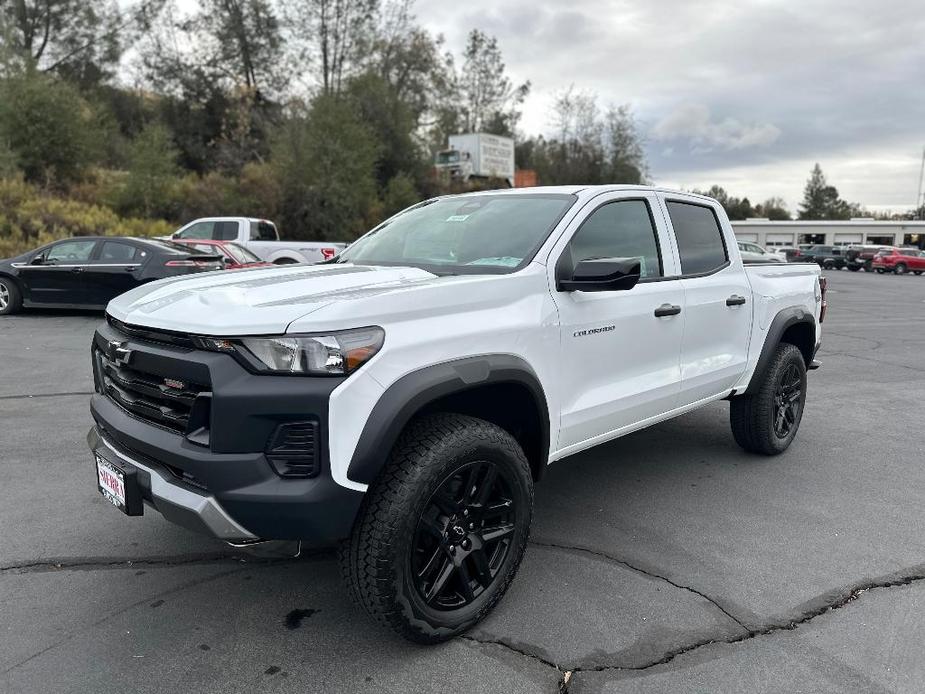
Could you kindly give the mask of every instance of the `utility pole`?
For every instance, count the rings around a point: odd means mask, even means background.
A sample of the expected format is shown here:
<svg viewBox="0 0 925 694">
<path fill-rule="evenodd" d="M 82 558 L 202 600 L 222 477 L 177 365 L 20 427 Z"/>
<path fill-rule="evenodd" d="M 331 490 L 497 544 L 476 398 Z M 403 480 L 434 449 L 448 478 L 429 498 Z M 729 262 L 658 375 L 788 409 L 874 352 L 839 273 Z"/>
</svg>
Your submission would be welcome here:
<svg viewBox="0 0 925 694">
<path fill-rule="evenodd" d="M 925 200 L 923 200 L 923 180 L 925 180 L 925 148 L 923 148 L 922 163 L 920 171 L 920 176 L 917 196 L 916 201 L 916 209 L 919 219 L 925 219 Z"/>
</svg>

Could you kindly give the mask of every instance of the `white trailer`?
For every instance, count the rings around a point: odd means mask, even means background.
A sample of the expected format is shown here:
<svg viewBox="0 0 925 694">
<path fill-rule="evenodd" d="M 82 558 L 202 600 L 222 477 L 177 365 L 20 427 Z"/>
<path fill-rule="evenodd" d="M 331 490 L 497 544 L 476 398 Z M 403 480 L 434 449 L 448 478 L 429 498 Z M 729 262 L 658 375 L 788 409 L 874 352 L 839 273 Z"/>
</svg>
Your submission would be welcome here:
<svg viewBox="0 0 925 694">
<path fill-rule="evenodd" d="M 473 178 L 495 178 L 505 180 L 510 187 L 514 186 L 515 163 L 514 150 L 514 142 L 512 138 L 482 133 L 472 133 L 448 136 L 448 149 L 437 153 L 435 165 L 437 169 L 448 172 L 451 178 L 467 181 Z"/>
</svg>

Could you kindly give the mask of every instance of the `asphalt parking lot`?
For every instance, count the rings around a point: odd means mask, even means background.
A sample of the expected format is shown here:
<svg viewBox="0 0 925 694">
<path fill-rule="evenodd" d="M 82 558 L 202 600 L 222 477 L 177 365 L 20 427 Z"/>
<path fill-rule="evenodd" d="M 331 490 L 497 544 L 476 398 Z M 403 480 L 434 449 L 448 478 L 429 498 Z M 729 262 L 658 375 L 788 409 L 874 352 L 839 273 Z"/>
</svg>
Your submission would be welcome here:
<svg viewBox="0 0 925 694">
<path fill-rule="evenodd" d="M 925 393 L 925 277 L 829 272 L 830 304 L 819 370 L 810 375 L 809 398 L 799 436 L 789 451 L 773 460 L 745 454 L 733 442 L 724 402 L 553 465 L 538 489 L 531 545 L 512 589 L 493 614 L 467 636 L 437 647 L 412 646 L 375 627 L 346 599 L 332 554 L 321 552 L 295 560 L 250 557 L 171 525 L 150 511 L 142 518 L 124 518 L 98 494 L 86 441 L 90 384 L 88 345 L 99 314 L 28 313 L 0 320 L 0 689 L 4 692 L 289 692 L 634 692 L 921 691 L 925 685 L 925 465 L 922 404 Z"/>
</svg>

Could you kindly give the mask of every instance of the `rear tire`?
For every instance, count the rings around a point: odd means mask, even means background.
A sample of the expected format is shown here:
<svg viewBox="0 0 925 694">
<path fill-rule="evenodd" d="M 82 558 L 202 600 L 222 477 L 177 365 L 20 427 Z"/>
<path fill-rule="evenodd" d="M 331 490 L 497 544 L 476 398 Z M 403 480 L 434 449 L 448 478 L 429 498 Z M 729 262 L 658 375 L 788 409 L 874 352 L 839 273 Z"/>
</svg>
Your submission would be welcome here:
<svg viewBox="0 0 925 694">
<path fill-rule="evenodd" d="M 807 383 L 805 362 L 799 349 L 792 344 L 781 343 L 777 348 L 766 370 L 760 377 L 760 385 L 754 394 L 736 397 L 731 400 L 730 411 L 730 423 L 735 440 L 746 451 L 768 455 L 777 455 L 786 450 L 796 435 L 803 413 Z"/>
<path fill-rule="evenodd" d="M 518 442 L 504 430 L 486 421 L 457 414 L 435 414 L 413 421 L 401 436 L 378 478 L 369 488 L 350 537 L 339 549 L 343 577 L 355 599 L 373 619 L 409 640 L 421 643 L 438 643 L 460 634 L 482 619 L 503 596 L 517 570 L 526 547 L 532 515 L 533 481 L 529 464 Z"/>
<path fill-rule="evenodd" d="M 900 275 L 906 274 L 908 271 L 908 266 L 904 263 L 898 263 L 894 270 L 895 274 Z"/>
<path fill-rule="evenodd" d="M 297 264 L 298 262 L 297 260 L 290 258 L 280 258 L 272 262 L 275 265 L 282 265 Z"/>
<path fill-rule="evenodd" d="M 22 295 L 16 282 L 11 279 L 4 277 L 0 277 L 0 315 L 10 315 L 16 313 L 20 310 L 22 303 Z"/>
<path fill-rule="evenodd" d="M 921 275 L 923 271 L 919 270 L 912 271 L 914 275 L 919 276 Z"/>
</svg>

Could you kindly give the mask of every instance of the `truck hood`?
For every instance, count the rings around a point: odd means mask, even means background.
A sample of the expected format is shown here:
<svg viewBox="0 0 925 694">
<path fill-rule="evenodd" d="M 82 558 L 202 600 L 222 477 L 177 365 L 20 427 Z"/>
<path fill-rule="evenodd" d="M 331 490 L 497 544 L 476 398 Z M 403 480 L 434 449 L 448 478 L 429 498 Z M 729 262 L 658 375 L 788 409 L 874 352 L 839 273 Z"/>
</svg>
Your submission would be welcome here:
<svg viewBox="0 0 925 694">
<path fill-rule="evenodd" d="M 418 268 L 345 265 L 281 267 L 227 272 L 215 272 L 154 282 L 132 290 L 112 300 L 107 307 L 107 314 L 128 324 L 186 333 L 222 336 L 283 334 L 292 323 L 337 301 L 377 296 L 410 287 L 439 282 L 442 278 Z"/>
</svg>

